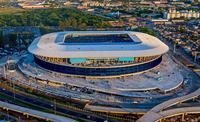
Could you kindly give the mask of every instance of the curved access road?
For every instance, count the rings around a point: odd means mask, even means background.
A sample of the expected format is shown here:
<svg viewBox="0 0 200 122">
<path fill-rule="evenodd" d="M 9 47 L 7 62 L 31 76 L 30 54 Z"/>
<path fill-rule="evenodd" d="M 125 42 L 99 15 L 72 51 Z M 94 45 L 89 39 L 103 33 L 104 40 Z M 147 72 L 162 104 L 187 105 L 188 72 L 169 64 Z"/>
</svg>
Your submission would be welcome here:
<svg viewBox="0 0 200 122">
<path fill-rule="evenodd" d="M 181 103 L 189 100 L 194 99 L 200 96 L 200 87 L 199 89 L 192 93 L 184 96 L 172 99 L 162 103 L 156 106 L 149 111 L 142 117 L 136 122 L 154 122 L 155 120 L 160 118 L 161 116 L 160 114 L 164 112 L 168 112 L 170 110 L 165 111 L 163 111 L 163 110 L 179 103 Z M 173 113 L 174 112 L 181 113 L 181 109 L 182 111 L 181 107 L 180 109 L 176 109 L 176 111 L 171 112 L 172 115 Z M 196 108 L 197 107 L 190 107 L 192 108 L 188 110 L 194 109 L 195 112 Z M 175 110 L 175 109 L 171 109 L 171 110 Z M 198 107 L 197 108 L 198 110 Z"/>
<path fill-rule="evenodd" d="M 148 117 L 148 122 L 158 122 L 163 119 L 179 115 L 190 114 L 200 113 L 200 107 L 184 107 L 180 108 L 172 109 L 157 113 L 153 113 L 151 117 Z"/>
</svg>

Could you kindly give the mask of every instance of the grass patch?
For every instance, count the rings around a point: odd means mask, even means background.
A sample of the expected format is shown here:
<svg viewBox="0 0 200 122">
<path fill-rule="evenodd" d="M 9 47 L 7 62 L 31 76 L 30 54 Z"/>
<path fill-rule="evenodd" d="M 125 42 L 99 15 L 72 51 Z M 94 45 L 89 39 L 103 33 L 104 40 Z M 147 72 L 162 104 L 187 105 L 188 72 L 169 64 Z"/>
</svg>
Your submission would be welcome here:
<svg viewBox="0 0 200 122">
<path fill-rule="evenodd" d="M 25 11 L 24 9 L 18 8 L 0 8 L 0 15 L 13 14 L 21 13 Z"/>
</svg>

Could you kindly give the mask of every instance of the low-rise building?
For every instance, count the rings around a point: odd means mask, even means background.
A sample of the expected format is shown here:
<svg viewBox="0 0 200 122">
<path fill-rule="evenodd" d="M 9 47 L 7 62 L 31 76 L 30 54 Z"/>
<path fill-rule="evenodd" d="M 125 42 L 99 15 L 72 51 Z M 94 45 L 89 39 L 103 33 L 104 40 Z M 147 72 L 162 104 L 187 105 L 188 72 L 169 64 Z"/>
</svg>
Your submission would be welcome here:
<svg viewBox="0 0 200 122">
<path fill-rule="evenodd" d="M 164 12 L 164 18 L 168 19 L 181 18 L 200 18 L 200 12 L 196 11 L 189 10 L 188 12 L 188 10 L 184 10 L 178 11 L 175 9 L 171 9 L 167 12 Z"/>
<path fill-rule="evenodd" d="M 51 5 L 47 4 L 44 2 L 34 1 L 36 2 L 25 2 L 17 4 L 22 8 L 27 9 L 36 9 L 45 8 L 49 8 L 50 6 Z"/>
</svg>

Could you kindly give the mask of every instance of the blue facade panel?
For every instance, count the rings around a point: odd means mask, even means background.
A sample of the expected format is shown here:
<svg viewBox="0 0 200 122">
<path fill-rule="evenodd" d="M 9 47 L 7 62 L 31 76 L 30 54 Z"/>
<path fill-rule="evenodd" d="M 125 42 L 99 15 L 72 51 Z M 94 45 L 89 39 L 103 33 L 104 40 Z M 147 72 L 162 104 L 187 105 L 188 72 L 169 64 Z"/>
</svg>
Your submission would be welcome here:
<svg viewBox="0 0 200 122">
<path fill-rule="evenodd" d="M 74 75 L 91 76 L 115 76 L 128 74 L 140 72 L 153 68 L 161 63 L 162 59 L 162 56 L 157 59 L 151 62 L 148 62 L 146 63 L 133 66 L 128 66 L 112 68 L 90 68 L 74 67 L 61 65 L 55 64 L 41 60 L 36 57 L 34 57 L 35 62 L 40 66 L 46 69 L 57 72 L 68 74 Z"/>
<path fill-rule="evenodd" d="M 132 57 L 121 57 L 117 60 L 120 61 L 127 61 L 125 62 L 130 61 L 134 61 Z"/>
<path fill-rule="evenodd" d="M 70 63 L 81 63 L 86 62 L 86 58 L 71 58 L 69 59 Z"/>
</svg>

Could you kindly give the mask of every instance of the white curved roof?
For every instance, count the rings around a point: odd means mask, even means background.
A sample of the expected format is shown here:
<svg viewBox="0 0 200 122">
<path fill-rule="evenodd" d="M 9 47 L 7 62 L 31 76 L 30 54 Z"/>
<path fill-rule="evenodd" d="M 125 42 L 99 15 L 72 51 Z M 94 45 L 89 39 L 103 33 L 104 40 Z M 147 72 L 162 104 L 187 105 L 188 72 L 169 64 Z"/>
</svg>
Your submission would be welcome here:
<svg viewBox="0 0 200 122">
<path fill-rule="evenodd" d="M 151 56 L 158 55 L 166 53 L 169 49 L 167 45 L 166 45 L 157 38 L 153 36 L 144 33 L 128 31 L 68 31 L 64 32 L 60 32 L 47 34 L 42 36 L 35 39 L 29 47 L 28 49 L 30 53 L 37 55 L 49 57 L 73 58 L 91 58 L 112 57 L 132 57 Z M 134 41 L 132 42 L 126 42 L 120 43 L 122 42 L 114 43 L 97 43 L 99 42 L 93 43 L 80 43 L 72 44 L 74 43 L 69 44 L 64 42 L 65 38 L 65 36 L 70 34 L 77 35 L 95 35 L 122 34 L 127 34 Z"/>
</svg>

